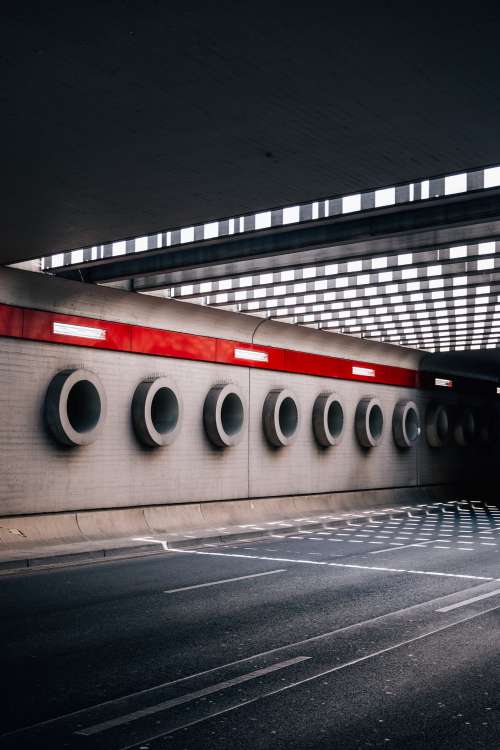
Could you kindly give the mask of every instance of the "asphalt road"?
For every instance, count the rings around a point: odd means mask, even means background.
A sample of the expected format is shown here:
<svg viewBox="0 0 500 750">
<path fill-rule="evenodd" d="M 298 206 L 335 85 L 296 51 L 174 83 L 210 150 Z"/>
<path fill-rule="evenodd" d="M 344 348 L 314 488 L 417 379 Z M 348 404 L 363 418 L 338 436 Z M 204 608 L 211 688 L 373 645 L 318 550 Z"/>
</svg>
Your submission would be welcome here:
<svg viewBox="0 0 500 750">
<path fill-rule="evenodd" d="M 478 507 L 346 524 L 342 527 L 189 551 L 174 551 L 151 557 L 0 577 L 2 680 L 5 691 L 0 731 L 1 748 L 194 749 L 323 748 L 327 749 L 386 748 L 457 750 L 500 747 L 500 514 L 495 508 Z"/>
</svg>

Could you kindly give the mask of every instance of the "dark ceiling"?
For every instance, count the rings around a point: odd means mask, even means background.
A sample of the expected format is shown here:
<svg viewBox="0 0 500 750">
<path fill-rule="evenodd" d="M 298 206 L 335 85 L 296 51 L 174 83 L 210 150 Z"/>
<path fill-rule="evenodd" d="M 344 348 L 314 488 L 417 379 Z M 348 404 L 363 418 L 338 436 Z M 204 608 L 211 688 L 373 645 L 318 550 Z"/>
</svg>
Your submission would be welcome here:
<svg viewBox="0 0 500 750">
<path fill-rule="evenodd" d="M 220 1 L 213 3 L 174 5 L 168 2 L 46 3 L 15 4 L 3 24 L 2 159 L 3 222 L 0 261 L 4 263 L 193 222 L 500 162 L 499 3 L 460 4 L 456 2 L 284 3 L 252 4 Z"/>
</svg>

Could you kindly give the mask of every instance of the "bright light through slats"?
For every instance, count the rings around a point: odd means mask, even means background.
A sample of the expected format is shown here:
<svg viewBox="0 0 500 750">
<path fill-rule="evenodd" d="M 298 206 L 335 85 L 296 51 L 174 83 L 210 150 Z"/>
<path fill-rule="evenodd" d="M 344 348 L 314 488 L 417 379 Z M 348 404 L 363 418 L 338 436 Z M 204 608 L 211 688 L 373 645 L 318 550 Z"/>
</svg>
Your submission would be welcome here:
<svg viewBox="0 0 500 750">
<path fill-rule="evenodd" d="M 375 210 L 389 206 L 432 198 L 442 198 L 469 191 L 500 187 L 500 165 L 465 173 L 449 175 L 435 179 L 393 187 L 381 188 L 360 193 L 274 209 L 199 225 L 166 230 L 152 235 L 116 241 L 93 247 L 82 248 L 65 253 L 58 252 L 41 259 L 42 270 L 47 270 L 101 260 L 126 254 L 139 253 L 194 242 L 201 242 L 235 234 L 269 229 L 301 222 L 320 221 L 325 218 L 368 210 Z"/>
</svg>

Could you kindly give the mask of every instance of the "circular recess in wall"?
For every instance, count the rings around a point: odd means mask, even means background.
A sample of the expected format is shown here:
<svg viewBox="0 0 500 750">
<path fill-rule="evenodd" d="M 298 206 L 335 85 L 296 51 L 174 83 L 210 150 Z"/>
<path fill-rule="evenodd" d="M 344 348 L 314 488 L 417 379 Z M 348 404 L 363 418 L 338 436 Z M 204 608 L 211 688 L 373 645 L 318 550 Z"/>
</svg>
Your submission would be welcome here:
<svg viewBox="0 0 500 750">
<path fill-rule="evenodd" d="M 47 390 L 44 407 L 46 424 L 55 439 L 61 444 L 67 446 L 78 446 L 90 444 L 96 439 L 103 426 L 106 414 L 106 395 L 101 382 L 97 375 L 85 369 L 70 369 L 58 372 L 52 380 Z"/>
<path fill-rule="evenodd" d="M 369 448 L 377 446 L 380 442 L 383 434 L 384 420 L 381 402 L 376 398 L 368 396 L 361 399 L 357 406 L 355 416 L 355 429 L 358 440 L 362 447 Z"/>
<path fill-rule="evenodd" d="M 450 422 L 447 408 L 442 404 L 435 402 L 431 402 L 426 411 L 426 431 L 427 441 L 431 447 L 441 448 L 447 443 L 449 436 Z"/>
<path fill-rule="evenodd" d="M 300 413 L 297 400 L 294 394 L 289 389 L 277 389 L 269 391 L 264 403 L 262 415 L 264 432 L 270 444 L 275 447 L 284 447 L 290 445 L 295 439 L 298 433 L 300 421 Z"/>
<path fill-rule="evenodd" d="M 148 447 L 161 447 L 171 444 L 178 434 L 182 420 L 182 401 L 176 385 L 168 377 L 160 377 L 142 381 L 135 390 L 132 402 L 132 420 L 135 432 L 139 440 Z"/>
<path fill-rule="evenodd" d="M 214 446 L 221 448 L 231 447 L 239 443 L 243 436 L 247 417 L 243 395 L 239 387 L 233 384 L 218 385 L 211 388 L 206 397 L 203 410 L 203 417 L 206 434 Z"/>
<path fill-rule="evenodd" d="M 394 440 L 398 447 L 406 449 L 412 447 L 418 440 L 421 431 L 419 414 L 416 404 L 410 400 L 403 399 L 398 401 L 394 409 L 392 423 Z"/>
<path fill-rule="evenodd" d="M 456 443 L 463 447 L 470 445 L 475 439 L 477 430 L 476 419 L 474 412 L 471 408 L 465 406 L 459 413 L 455 422 L 453 432 Z"/>
<path fill-rule="evenodd" d="M 342 439 L 344 427 L 344 406 L 337 393 L 329 393 L 323 393 L 318 396 L 313 406 L 312 419 L 313 431 L 318 444 L 323 447 L 329 447 L 338 444 Z"/>
<path fill-rule="evenodd" d="M 489 409 L 485 408 L 481 410 L 478 421 L 477 434 L 479 439 L 482 444 L 491 446 L 496 444 L 498 440 L 500 432 L 500 422 L 498 412 L 496 407 Z"/>
</svg>

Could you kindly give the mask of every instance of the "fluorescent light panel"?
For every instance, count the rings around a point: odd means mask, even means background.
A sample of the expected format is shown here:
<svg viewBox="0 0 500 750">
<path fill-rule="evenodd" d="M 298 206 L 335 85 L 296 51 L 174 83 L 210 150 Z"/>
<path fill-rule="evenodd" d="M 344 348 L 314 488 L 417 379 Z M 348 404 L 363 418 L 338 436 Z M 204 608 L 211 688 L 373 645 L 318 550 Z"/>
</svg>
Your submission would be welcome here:
<svg viewBox="0 0 500 750">
<path fill-rule="evenodd" d="M 453 381 L 449 379 L 443 378 L 435 378 L 435 384 L 436 386 L 452 388 L 453 386 Z"/>
<path fill-rule="evenodd" d="M 375 370 L 372 368 L 356 366 L 352 366 L 352 374 L 354 375 L 358 375 L 368 377 L 375 377 Z"/>
<path fill-rule="evenodd" d="M 237 359 L 241 359 L 249 361 L 262 362 L 268 362 L 268 355 L 266 352 L 254 350 L 250 350 L 239 348 L 235 348 L 234 353 L 234 357 Z"/>
<path fill-rule="evenodd" d="M 56 334 L 63 335 L 71 337 L 84 338 L 95 340 L 106 340 L 106 330 L 104 329 L 58 322 L 53 322 L 53 333 Z"/>
</svg>

